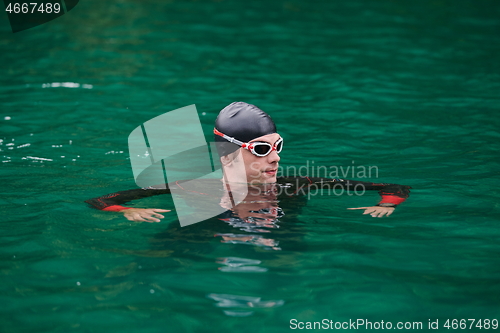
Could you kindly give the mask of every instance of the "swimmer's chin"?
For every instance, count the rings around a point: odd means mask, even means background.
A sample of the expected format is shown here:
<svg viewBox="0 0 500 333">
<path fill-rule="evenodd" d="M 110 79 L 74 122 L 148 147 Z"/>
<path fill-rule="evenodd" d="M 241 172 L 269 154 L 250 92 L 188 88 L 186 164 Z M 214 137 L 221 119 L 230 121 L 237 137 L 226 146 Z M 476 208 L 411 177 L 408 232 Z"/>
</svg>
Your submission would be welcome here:
<svg viewBox="0 0 500 333">
<path fill-rule="evenodd" d="M 277 182 L 277 178 L 275 174 L 274 176 L 266 180 L 265 183 L 275 183 Z"/>
<path fill-rule="evenodd" d="M 270 174 L 264 171 L 261 183 L 263 184 L 267 184 L 276 183 L 277 181 L 276 171 L 275 173 Z"/>
<path fill-rule="evenodd" d="M 256 186 L 269 184 L 273 184 L 277 182 L 277 179 L 275 175 L 274 177 L 263 179 L 257 179 L 249 180 L 248 183 L 249 185 Z"/>
</svg>

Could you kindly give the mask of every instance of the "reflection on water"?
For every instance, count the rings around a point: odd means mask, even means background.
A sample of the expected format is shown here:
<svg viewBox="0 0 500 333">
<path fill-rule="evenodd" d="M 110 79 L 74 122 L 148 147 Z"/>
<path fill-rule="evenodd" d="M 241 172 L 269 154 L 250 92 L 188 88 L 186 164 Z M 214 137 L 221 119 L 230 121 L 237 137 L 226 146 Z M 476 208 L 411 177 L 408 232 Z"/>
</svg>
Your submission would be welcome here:
<svg viewBox="0 0 500 333">
<path fill-rule="evenodd" d="M 281 184 L 270 184 L 255 186 L 244 184 L 246 191 L 239 191 L 245 195 L 238 205 L 231 206 L 224 203 L 234 202 L 233 192 L 226 188 L 221 180 L 206 179 L 204 184 L 205 192 L 193 187 L 186 187 L 178 190 L 180 195 L 188 198 L 187 202 L 195 204 L 192 211 L 209 209 L 214 212 L 213 205 L 228 209 L 220 215 L 186 227 L 181 227 L 174 217 L 167 228 L 153 237 L 150 243 L 153 249 L 159 251 L 167 249 L 173 251 L 165 260 L 151 260 L 151 264 L 141 263 L 143 267 L 162 267 L 166 270 L 165 276 L 176 276 L 160 284 L 166 291 L 170 288 L 201 291 L 192 299 L 196 302 L 201 302 L 196 297 L 208 297 L 217 301 L 216 308 L 223 308 L 223 313 L 228 316 L 246 317 L 254 313 L 247 308 L 269 308 L 281 306 L 288 300 L 289 280 L 279 280 L 284 269 L 294 269 L 305 247 L 303 223 L 295 223 L 308 198 L 301 196 L 287 196 L 284 191 L 280 191 Z"/>
<path fill-rule="evenodd" d="M 267 250 L 280 250 L 279 241 L 270 237 L 280 228 L 279 219 L 285 215 L 282 208 L 278 206 L 279 202 L 277 195 L 279 191 L 280 184 L 269 184 L 257 186 L 249 186 L 246 198 L 221 216 L 220 219 L 232 227 L 245 233 L 217 233 L 214 237 L 221 237 L 221 242 L 227 244 L 239 244 L 255 246 Z M 216 301 L 215 307 L 240 309 L 249 308 L 270 308 L 282 306 L 285 300 L 263 300 L 259 297 L 211 293 L 206 296 Z M 224 266 L 218 268 L 220 272 L 239 273 L 268 273 L 268 268 L 260 266 L 263 261 L 238 257 L 221 257 L 215 262 Z M 231 310 L 223 310 L 225 315 L 235 317 L 244 317 L 253 315 L 254 311 Z M 225 194 L 231 197 L 231 192 Z M 266 234 L 265 238 L 262 233 Z"/>
<path fill-rule="evenodd" d="M 499 192 L 492 187 L 498 183 L 499 93 L 499 2 L 491 0 L 369 1 L 258 1 L 87 1 L 88 6 L 23 34 L 1 34 L 2 55 L 0 135 L 4 222 L 0 240 L 1 292 L 5 300 L 0 321 L 4 332 L 117 331 L 168 332 L 234 331 L 289 332 L 288 319 L 311 320 L 355 317 L 420 321 L 435 317 L 466 318 L 498 318 Z M 339 165 L 354 160 L 379 167 L 382 181 L 406 183 L 415 187 L 415 197 L 380 225 L 365 216 L 348 214 L 344 208 L 371 202 L 371 198 L 314 198 L 302 214 L 291 197 L 278 203 L 287 216 L 266 217 L 262 208 L 247 208 L 242 216 L 229 215 L 182 229 L 170 215 L 160 224 L 133 224 L 110 212 L 91 211 L 81 203 L 84 199 L 134 186 L 128 158 L 126 137 L 138 124 L 168 110 L 193 103 L 200 107 L 203 130 L 210 134 L 218 111 L 225 105 L 239 99 L 259 105 L 272 115 L 289 146 L 281 153 L 282 166 L 298 166 L 311 159 L 318 165 Z M 268 310 L 248 306 L 271 300 L 283 300 L 287 304 Z M 214 304 L 247 304 L 247 307 L 213 306 Z M 135 202 L 136 207 L 147 207 L 152 201 Z M 250 211 L 261 212 L 254 220 Z"/>
<path fill-rule="evenodd" d="M 261 262 L 260 260 L 256 260 L 243 258 L 231 257 L 224 258 L 219 258 L 217 263 L 225 265 L 225 266 L 219 268 L 220 271 L 225 272 L 251 272 L 256 273 L 265 272 L 269 269 L 262 267 L 255 266 L 260 264 Z"/>
<path fill-rule="evenodd" d="M 241 214 L 242 211 L 247 213 L 247 215 L 242 217 L 236 216 L 231 217 L 223 219 L 222 220 L 226 222 L 230 225 L 243 231 L 252 232 L 268 233 L 271 231 L 263 228 L 267 228 L 274 229 L 279 228 L 278 222 L 280 221 L 277 219 L 285 215 L 284 214 L 281 208 L 272 206 L 270 207 L 261 208 L 257 210 L 250 210 L 253 208 L 248 206 L 247 211 L 243 211 L 246 208 L 240 207 L 241 204 L 236 207 Z M 263 205 L 261 203 L 259 206 Z"/>
<path fill-rule="evenodd" d="M 217 302 L 215 305 L 216 307 L 227 308 L 247 309 L 250 308 L 270 308 L 279 307 L 284 304 L 284 300 L 264 300 L 260 297 L 245 296 L 225 294 L 208 294 L 207 297 Z M 251 315 L 255 312 L 251 311 L 243 311 L 225 310 L 224 313 L 229 316 L 242 317 Z"/>
<path fill-rule="evenodd" d="M 219 233 L 214 236 L 222 238 L 221 242 L 225 243 L 253 245 L 265 248 L 271 250 L 282 250 L 279 246 L 279 242 L 274 239 L 266 237 L 262 235 L 248 234 L 249 233 L 271 233 L 272 229 L 279 229 L 279 219 L 285 215 L 283 211 L 278 205 L 279 201 L 277 197 L 281 184 L 266 184 L 268 185 L 252 186 L 248 187 L 248 193 L 244 200 L 237 205 L 226 212 L 221 220 L 233 227 L 248 233 L 245 234 L 237 233 Z"/>
<path fill-rule="evenodd" d="M 278 250 L 282 249 L 276 246 L 280 243 L 272 239 L 264 238 L 263 236 L 259 235 L 234 234 L 215 234 L 223 238 L 222 243 L 240 244 L 260 246 L 267 249 Z"/>
<path fill-rule="evenodd" d="M 43 88 L 56 88 L 60 87 L 69 88 L 75 88 L 92 89 L 94 85 L 88 84 L 83 84 L 72 82 L 53 82 L 51 83 L 45 83 L 40 86 Z M 31 85 L 27 85 L 28 88 Z"/>
</svg>

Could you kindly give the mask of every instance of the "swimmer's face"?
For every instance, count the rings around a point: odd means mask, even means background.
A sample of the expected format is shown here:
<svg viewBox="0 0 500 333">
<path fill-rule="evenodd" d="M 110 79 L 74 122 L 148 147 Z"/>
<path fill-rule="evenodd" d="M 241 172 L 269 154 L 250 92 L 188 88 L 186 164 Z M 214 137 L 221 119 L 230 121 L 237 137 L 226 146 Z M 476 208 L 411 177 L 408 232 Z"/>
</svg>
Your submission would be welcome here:
<svg viewBox="0 0 500 333">
<path fill-rule="evenodd" d="M 261 157 L 255 155 L 246 149 L 240 148 L 241 153 L 244 161 L 247 178 L 248 183 L 252 184 L 273 183 L 277 181 L 276 177 L 280 158 L 276 150 L 272 150 L 269 155 Z M 248 143 L 255 142 L 266 142 L 273 145 L 280 139 L 280 135 L 276 133 L 273 133 L 253 139 Z"/>
</svg>

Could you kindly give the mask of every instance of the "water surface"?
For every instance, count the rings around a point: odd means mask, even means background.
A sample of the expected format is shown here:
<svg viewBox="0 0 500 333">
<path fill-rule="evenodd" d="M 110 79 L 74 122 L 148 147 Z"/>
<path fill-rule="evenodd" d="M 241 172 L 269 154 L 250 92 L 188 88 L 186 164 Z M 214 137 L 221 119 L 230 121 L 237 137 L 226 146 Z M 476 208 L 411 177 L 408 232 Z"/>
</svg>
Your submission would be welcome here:
<svg viewBox="0 0 500 333">
<path fill-rule="evenodd" d="M 236 1 L 103 2 L 87 0 L 56 21 L 13 35 L 5 17 L 0 22 L 1 67 L 0 86 L 0 150 L 3 216 L 0 235 L 1 332 L 202 332 L 206 331 L 281 332 L 290 330 L 290 319 L 305 321 L 364 319 L 375 321 L 419 321 L 476 318 L 500 319 L 499 254 L 499 176 L 500 7 L 496 1 L 254 1 L 247 3 Z M 314 196 L 300 209 L 292 203 L 281 203 L 285 215 L 279 219 L 279 227 L 266 234 L 241 230 L 216 219 L 181 229 L 173 213 L 157 224 L 131 223 L 118 214 L 93 210 L 82 202 L 89 198 L 135 187 L 128 157 L 127 136 L 137 125 L 167 111 L 195 103 L 208 140 L 218 111 L 237 99 L 258 105 L 273 117 L 286 144 L 280 160 L 283 166 L 353 166 L 377 166 L 378 172 L 371 180 L 413 186 L 411 197 L 390 218 L 376 219 L 345 208 L 372 205 L 379 201 L 376 192 L 358 196 Z M 136 201 L 135 207 L 174 208 L 169 196 Z M 253 242 L 222 242 L 218 234 L 252 234 Z M 279 250 L 260 245 L 256 235 L 279 241 Z"/>
</svg>

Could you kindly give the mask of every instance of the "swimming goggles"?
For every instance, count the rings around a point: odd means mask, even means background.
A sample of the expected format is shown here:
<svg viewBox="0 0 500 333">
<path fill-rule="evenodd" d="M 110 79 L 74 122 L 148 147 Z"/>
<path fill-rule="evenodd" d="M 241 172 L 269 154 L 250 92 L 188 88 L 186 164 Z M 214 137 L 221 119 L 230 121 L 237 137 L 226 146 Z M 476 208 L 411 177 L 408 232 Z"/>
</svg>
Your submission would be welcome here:
<svg viewBox="0 0 500 333">
<path fill-rule="evenodd" d="M 250 151 L 254 155 L 259 157 L 263 157 L 269 155 L 272 151 L 276 151 L 279 155 L 283 147 L 283 138 L 280 138 L 273 146 L 269 143 L 265 142 L 257 142 L 245 143 L 238 140 L 232 137 L 226 135 L 214 128 L 214 134 L 222 137 L 228 141 L 235 144 L 240 146 L 245 149 Z"/>
</svg>

